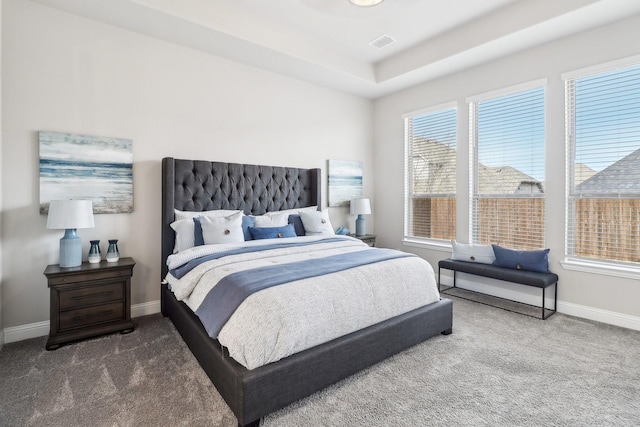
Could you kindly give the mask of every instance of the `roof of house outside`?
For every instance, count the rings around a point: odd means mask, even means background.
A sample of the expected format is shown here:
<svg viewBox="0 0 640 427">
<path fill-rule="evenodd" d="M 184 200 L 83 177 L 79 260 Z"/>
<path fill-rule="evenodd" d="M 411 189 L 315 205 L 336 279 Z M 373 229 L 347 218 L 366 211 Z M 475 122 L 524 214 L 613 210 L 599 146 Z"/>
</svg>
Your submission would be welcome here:
<svg viewBox="0 0 640 427">
<path fill-rule="evenodd" d="M 640 190 L 640 149 L 638 149 L 599 172 L 593 175 L 576 186 L 576 192 L 584 194 L 598 194 L 615 192 L 617 190 L 619 194 L 630 193 L 637 194 Z"/>
<path fill-rule="evenodd" d="M 429 154 L 429 158 L 421 154 L 414 154 L 414 192 L 429 194 L 456 194 L 456 150 L 444 144 L 431 140 L 420 138 L 415 138 L 414 145 L 422 145 L 419 150 Z M 543 192 L 543 187 L 541 182 L 522 172 L 510 166 L 490 167 L 480 164 L 479 171 L 479 190 L 481 194 L 508 194 L 539 193 Z"/>
</svg>

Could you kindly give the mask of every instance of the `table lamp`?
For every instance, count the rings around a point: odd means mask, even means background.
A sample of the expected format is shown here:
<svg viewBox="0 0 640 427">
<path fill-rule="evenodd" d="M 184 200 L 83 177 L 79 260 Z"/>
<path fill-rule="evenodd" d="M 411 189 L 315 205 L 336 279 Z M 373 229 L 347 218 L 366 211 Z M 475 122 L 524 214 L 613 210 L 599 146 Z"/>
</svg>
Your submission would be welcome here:
<svg viewBox="0 0 640 427">
<path fill-rule="evenodd" d="M 80 237 L 76 233 L 76 228 L 90 228 L 94 227 L 94 222 L 92 204 L 91 200 L 52 200 L 49 204 L 49 208 L 47 222 L 47 229 L 65 229 L 65 234 L 60 240 L 60 267 L 75 267 L 82 265 L 82 245 Z"/>
<path fill-rule="evenodd" d="M 356 222 L 356 236 L 361 236 L 366 234 L 365 227 L 365 221 L 363 215 L 366 214 L 371 214 L 370 200 L 365 198 L 351 200 L 350 205 L 350 214 L 354 215 L 358 215 Z"/>
</svg>

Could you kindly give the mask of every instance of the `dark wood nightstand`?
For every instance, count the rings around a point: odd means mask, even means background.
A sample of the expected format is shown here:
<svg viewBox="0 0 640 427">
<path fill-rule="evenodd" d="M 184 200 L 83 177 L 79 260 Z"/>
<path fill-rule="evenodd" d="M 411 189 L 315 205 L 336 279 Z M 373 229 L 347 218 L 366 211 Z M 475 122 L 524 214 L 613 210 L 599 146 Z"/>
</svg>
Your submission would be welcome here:
<svg viewBox="0 0 640 427">
<path fill-rule="evenodd" d="M 130 293 L 131 279 L 135 262 L 132 258 L 121 258 L 116 262 L 103 261 L 93 264 L 85 262 L 79 267 L 62 268 L 58 265 L 48 265 L 44 272 L 50 289 L 50 333 L 46 345 L 46 350 L 54 350 L 64 343 L 113 332 L 130 333 L 135 329 L 130 317 Z"/>
<path fill-rule="evenodd" d="M 362 240 L 365 243 L 372 247 L 376 247 L 375 246 L 376 235 L 368 234 L 358 236 L 354 234 L 349 234 L 349 236 Z"/>
</svg>

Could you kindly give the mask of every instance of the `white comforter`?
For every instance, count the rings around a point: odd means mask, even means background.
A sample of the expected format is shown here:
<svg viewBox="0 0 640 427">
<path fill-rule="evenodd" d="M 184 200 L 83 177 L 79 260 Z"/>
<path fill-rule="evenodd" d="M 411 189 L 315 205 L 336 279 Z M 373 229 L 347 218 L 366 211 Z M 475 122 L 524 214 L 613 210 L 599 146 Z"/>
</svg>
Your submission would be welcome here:
<svg viewBox="0 0 640 427">
<path fill-rule="evenodd" d="M 432 268 L 429 263 L 418 257 L 412 256 L 389 260 L 311 278 L 294 281 L 260 291 L 248 297 L 238 308 L 220 331 L 217 338 L 233 358 L 248 369 L 253 369 L 417 308 L 437 301 L 439 297 Z M 202 264 L 178 280 L 169 273 L 166 279 L 177 298 L 183 301 L 195 312 L 211 288 L 226 275 L 239 271 L 278 263 L 282 264 L 313 258 L 319 258 L 351 251 L 376 250 L 356 239 L 345 237 L 341 241 L 300 247 L 269 249 L 260 252 L 225 256 Z M 318 237 L 299 237 L 287 239 L 275 239 L 252 241 L 236 245 L 217 245 L 201 246 L 170 256 L 167 263 L 171 269 L 200 256 L 236 248 L 245 245 L 257 246 L 296 241 L 323 241 Z"/>
</svg>

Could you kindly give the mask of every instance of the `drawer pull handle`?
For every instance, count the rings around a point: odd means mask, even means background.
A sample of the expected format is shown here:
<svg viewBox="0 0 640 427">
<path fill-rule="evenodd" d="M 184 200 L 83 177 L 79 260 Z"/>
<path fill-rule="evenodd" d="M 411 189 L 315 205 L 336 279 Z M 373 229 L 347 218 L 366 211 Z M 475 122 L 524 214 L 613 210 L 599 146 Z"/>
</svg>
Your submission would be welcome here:
<svg viewBox="0 0 640 427">
<path fill-rule="evenodd" d="M 114 293 L 112 292 L 114 291 L 106 291 L 108 292 L 104 292 L 95 294 L 85 295 L 74 296 L 70 299 L 75 300 L 80 300 L 88 298 L 100 297 L 104 296 L 108 296 Z"/>
<path fill-rule="evenodd" d="M 95 317 L 100 317 L 112 314 L 114 310 L 106 310 L 97 313 L 83 316 L 77 316 L 72 319 L 75 321 L 80 321 L 87 320 L 91 319 Z"/>
</svg>

